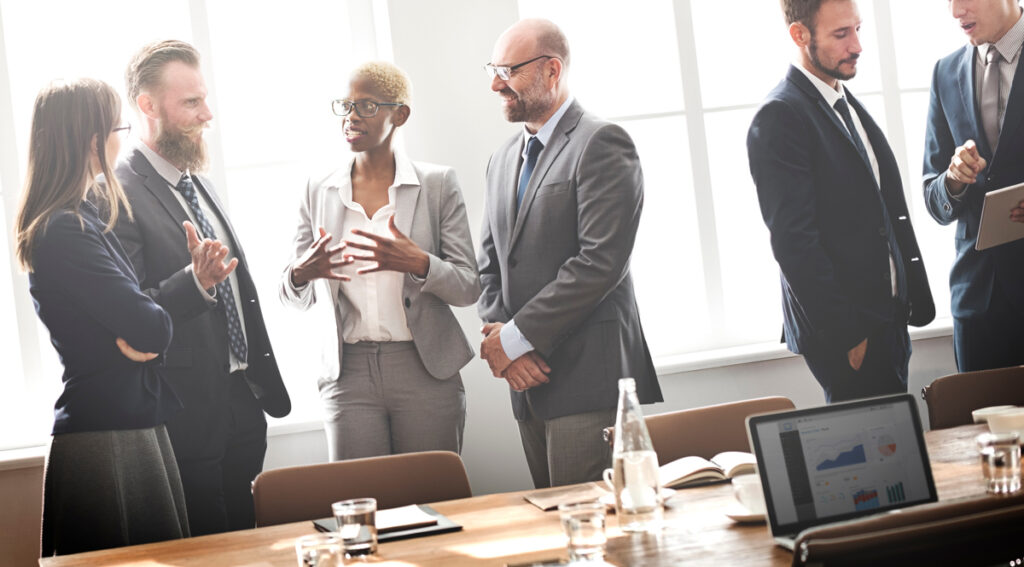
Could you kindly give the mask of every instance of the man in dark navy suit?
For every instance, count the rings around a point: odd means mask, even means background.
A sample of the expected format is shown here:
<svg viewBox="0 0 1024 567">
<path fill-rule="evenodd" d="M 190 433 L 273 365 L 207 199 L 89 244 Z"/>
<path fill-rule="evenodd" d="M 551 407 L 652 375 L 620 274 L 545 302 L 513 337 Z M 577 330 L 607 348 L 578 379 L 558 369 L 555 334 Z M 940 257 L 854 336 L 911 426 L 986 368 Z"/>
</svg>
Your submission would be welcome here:
<svg viewBox="0 0 1024 567">
<path fill-rule="evenodd" d="M 949 9 L 967 36 L 969 44 L 937 62 L 933 75 L 924 157 L 924 192 L 929 213 L 942 225 L 957 222 L 955 244 L 957 253 L 950 273 L 951 309 L 954 320 L 954 344 L 959 371 L 970 371 L 1024 364 L 1024 240 L 1016 241 L 981 251 L 975 250 L 984 196 L 987 192 L 1024 181 L 1024 72 L 1020 71 L 1024 24 L 1018 0 L 949 0 Z M 1024 209 L 1020 205 L 1005 213 L 1018 222 L 1024 222 Z"/>
<path fill-rule="evenodd" d="M 758 110 L 747 135 L 748 155 L 764 221 L 770 230 L 773 253 L 780 266 L 784 313 L 784 337 L 791 351 L 802 354 L 830 403 L 906 391 L 909 358 L 912 351 L 906 324 L 924 325 L 934 318 L 934 305 L 908 213 L 896 160 L 881 130 L 863 107 L 845 88 L 843 82 L 854 77 L 861 48 L 859 39 L 861 18 L 853 0 L 782 0 L 791 38 L 799 50 L 799 59 Z"/>
</svg>

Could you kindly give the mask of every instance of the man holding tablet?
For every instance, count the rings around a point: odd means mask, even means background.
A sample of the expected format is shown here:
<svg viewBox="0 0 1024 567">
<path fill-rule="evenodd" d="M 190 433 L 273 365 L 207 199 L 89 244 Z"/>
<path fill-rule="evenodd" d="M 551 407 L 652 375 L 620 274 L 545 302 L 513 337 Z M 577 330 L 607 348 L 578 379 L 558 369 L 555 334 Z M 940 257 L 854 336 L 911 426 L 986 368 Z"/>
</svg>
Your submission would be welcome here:
<svg viewBox="0 0 1024 567">
<path fill-rule="evenodd" d="M 1024 73 L 1019 72 L 1024 25 L 1018 0 L 949 0 L 949 10 L 967 36 L 969 44 L 937 62 L 933 76 L 924 157 L 924 193 L 929 212 L 941 225 L 957 222 L 955 243 L 957 252 L 950 274 L 952 316 L 954 320 L 954 344 L 958 368 L 962 372 L 1024 364 L 1024 239 L 981 250 L 976 248 L 985 193 L 1024 181 L 1024 161 L 1019 157 L 1024 151 L 1024 84 Z M 1024 222 L 1024 209 L 1020 204 L 1005 213 L 1018 222 Z"/>
</svg>

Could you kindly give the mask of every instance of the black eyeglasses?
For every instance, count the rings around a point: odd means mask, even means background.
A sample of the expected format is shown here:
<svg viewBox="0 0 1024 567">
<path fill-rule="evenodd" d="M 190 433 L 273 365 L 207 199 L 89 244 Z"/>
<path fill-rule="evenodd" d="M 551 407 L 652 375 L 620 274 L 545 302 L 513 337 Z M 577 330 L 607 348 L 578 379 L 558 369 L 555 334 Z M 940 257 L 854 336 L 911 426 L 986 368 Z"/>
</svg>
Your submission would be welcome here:
<svg viewBox="0 0 1024 567">
<path fill-rule="evenodd" d="M 118 133 L 122 138 L 126 138 L 130 134 L 131 130 L 131 124 L 129 123 L 125 125 L 117 127 L 112 130 L 114 133 Z"/>
<path fill-rule="evenodd" d="M 378 112 L 380 106 L 391 106 L 396 107 L 403 106 L 403 103 L 383 102 L 379 102 L 367 99 L 351 101 L 339 99 L 332 101 L 332 111 L 335 115 L 343 117 L 350 115 L 354 110 L 359 117 L 368 118 L 375 116 Z"/>
<path fill-rule="evenodd" d="M 555 56 L 541 55 L 532 59 L 513 65 L 494 65 L 490 63 L 483 65 L 492 81 L 496 76 L 505 82 L 511 79 L 512 72 L 537 60 L 545 58 L 559 59 Z"/>
</svg>

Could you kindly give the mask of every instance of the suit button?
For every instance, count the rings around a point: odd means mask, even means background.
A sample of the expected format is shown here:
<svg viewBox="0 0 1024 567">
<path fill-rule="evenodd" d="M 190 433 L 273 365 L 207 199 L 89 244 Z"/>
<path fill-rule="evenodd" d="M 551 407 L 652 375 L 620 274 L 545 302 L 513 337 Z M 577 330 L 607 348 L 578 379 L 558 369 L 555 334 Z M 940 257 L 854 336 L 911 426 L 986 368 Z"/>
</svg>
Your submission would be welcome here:
<svg viewBox="0 0 1024 567">
<path fill-rule="evenodd" d="M 885 237 L 887 234 L 886 228 L 884 227 L 880 227 L 878 230 L 879 235 L 883 237 Z"/>
<path fill-rule="evenodd" d="M 405 298 L 404 303 L 404 304 L 406 308 L 410 308 L 411 306 L 411 302 L 409 298 Z"/>
<path fill-rule="evenodd" d="M 949 203 L 945 203 L 943 206 L 944 211 L 948 212 L 951 211 L 951 206 Z"/>
<path fill-rule="evenodd" d="M 883 274 L 883 277 L 884 281 L 889 282 L 891 282 L 891 277 L 890 273 L 887 272 Z"/>
<path fill-rule="evenodd" d="M 517 264 L 517 261 L 514 259 L 510 259 L 509 261 L 509 265 L 511 268 L 515 268 Z"/>
</svg>

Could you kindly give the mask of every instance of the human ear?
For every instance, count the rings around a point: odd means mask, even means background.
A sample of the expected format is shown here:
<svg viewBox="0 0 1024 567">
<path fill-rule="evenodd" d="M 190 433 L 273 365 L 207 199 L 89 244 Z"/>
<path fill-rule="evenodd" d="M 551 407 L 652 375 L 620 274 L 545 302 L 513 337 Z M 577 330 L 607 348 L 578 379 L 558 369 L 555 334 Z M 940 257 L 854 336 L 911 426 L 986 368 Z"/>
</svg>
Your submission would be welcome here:
<svg viewBox="0 0 1024 567">
<path fill-rule="evenodd" d="M 151 94 L 143 92 L 145 93 L 140 93 L 136 99 L 136 103 L 140 111 L 146 116 L 155 120 L 159 118 L 154 99 Z"/>
<path fill-rule="evenodd" d="M 791 38 L 796 45 L 802 48 L 810 44 L 811 32 L 807 26 L 800 22 L 795 22 L 789 25 L 789 33 Z"/>
</svg>

